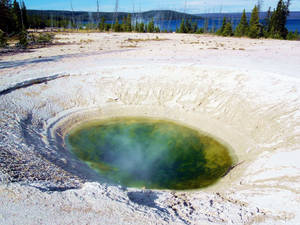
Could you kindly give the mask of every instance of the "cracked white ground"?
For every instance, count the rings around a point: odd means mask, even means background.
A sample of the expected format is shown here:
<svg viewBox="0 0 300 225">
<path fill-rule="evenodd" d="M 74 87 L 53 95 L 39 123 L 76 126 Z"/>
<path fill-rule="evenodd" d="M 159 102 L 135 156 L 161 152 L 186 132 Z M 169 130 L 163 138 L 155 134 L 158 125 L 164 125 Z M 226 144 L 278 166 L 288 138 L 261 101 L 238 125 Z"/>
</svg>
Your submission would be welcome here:
<svg viewBox="0 0 300 225">
<path fill-rule="evenodd" d="M 300 224 L 300 163 L 300 42 L 294 41 L 239 39 L 200 35 L 158 34 L 99 33 L 95 34 L 59 34 L 56 41 L 65 43 L 18 54 L 1 56 L 0 67 L 0 224 L 283 224 Z M 69 158 L 68 152 L 56 144 L 73 125 L 86 120 L 127 115 L 157 117 L 173 120 L 211 134 L 229 144 L 233 149 L 240 164 L 214 186 L 204 189 L 186 192 L 146 190 L 114 186 L 98 181 L 74 160 Z"/>
</svg>

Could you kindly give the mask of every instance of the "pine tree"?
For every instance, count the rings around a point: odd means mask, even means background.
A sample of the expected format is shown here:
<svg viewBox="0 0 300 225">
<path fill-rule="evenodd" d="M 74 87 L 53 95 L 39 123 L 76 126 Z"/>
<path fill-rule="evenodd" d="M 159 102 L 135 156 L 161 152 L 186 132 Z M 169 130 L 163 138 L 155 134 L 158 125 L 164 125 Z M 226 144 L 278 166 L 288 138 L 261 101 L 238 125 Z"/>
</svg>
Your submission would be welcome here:
<svg viewBox="0 0 300 225">
<path fill-rule="evenodd" d="M 114 24 L 113 25 L 113 31 L 116 32 L 120 32 L 121 31 L 121 27 L 118 21 L 118 18 L 116 18 L 116 20 Z"/>
<path fill-rule="evenodd" d="M 156 33 L 160 33 L 160 28 L 157 26 L 155 26 L 154 31 Z"/>
<path fill-rule="evenodd" d="M 28 37 L 27 31 L 23 30 L 18 34 L 19 43 L 18 41 L 18 47 L 26 49 L 24 48 L 27 48 L 28 44 L 28 39 L 27 35 Z"/>
<path fill-rule="evenodd" d="M 270 9 L 268 9 L 266 18 L 264 20 L 264 37 L 269 37 L 271 29 L 271 15 L 272 17 L 271 7 L 268 8 Z"/>
<path fill-rule="evenodd" d="M 142 33 L 146 32 L 145 31 L 145 25 L 142 21 L 141 23 L 137 23 L 136 27 L 137 25 L 137 32 Z"/>
<path fill-rule="evenodd" d="M 235 32 L 235 36 L 241 37 L 242 36 L 246 36 L 248 34 L 249 26 L 247 20 L 245 9 L 244 8 L 243 12 L 240 22 L 236 28 Z"/>
<path fill-rule="evenodd" d="M 285 2 L 283 0 L 279 0 L 276 10 L 272 13 L 270 21 L 270 36 L 274 38 L 281 38 L 285 39 L 287 37 L 288 31 L 286 27 L 285 27 L 287 19 L 287 17 L 289 14 L 289 6 L 290 2 L 289 0 Z"/>
<path fill-rule="evenodd" d="M 228 21 L 226 24 L 222 33 L 223 36 L 232 36 L 233 35 L 233 31 L 231 21 Z"/>
<path fill-rule="evenodd" d="M 11 8 L 11 1 L 9 0 L 0 0 L 0 28 L 3 32 L 8 33 L 12 32 L 13 30 L 13 22 L 14 22 L 12 17 Z"/>
<path fill-rule="evenodd" d="M 187 33 L 185 25 L 185 19 L 182 19 L 178 32 L 179 33 Z"/>
<path fill-rule="evenodd" d="M 120 25 L 120 31 L 123 32 L 121 31 L 126 31 L 126 17 L 123 17 L 123 18 Z"/>
<path fill-rule="evenodd" d="M 103 32 L 105 29 L 105 19 L 106 18 L 102 17 L 98 27 L 101 32 Z"/>
<path fill-rule="evenodd" d="M 2 48 L 7 46 L 7 38 L 5 33 L 0 29 L 0 47 Z"/>
<path fill-rule="evenodd" d="M 249 34 L 248 32 L 249 37 L 254 38 L 258 38 L 260 36 L 261 30 L 259 22 L 259 13 L 258 8 L 255 4 L 255 6 L 252 11 L 251 16 L 249 28 Z"/>
<path fill-rule="evenodd" d="M 13 5 L 12 12 L 13 10 L 13 16 L 15 23 L 15 30 L 17 33 L 21 32 L 24 28 L 23 22 L 21 14 L 21 10 L 19 4 L 16 0 L 14 0 Z"/>
<path fill-rule="evenodd" d="M 185 33 L 191 33 L 192 29 L 192 25 L 191 22 L 192 24 L 191 18 L 190 20 L 186 20 L 185 23 Z"/>
<path fill-rule="evenodd" d="M 104 28 L 105 26 L 105 31 L 110 31 L 111 27 L 111 24 L 105 24 Z"/>
<path fill-rule="evenodd" d="M 227 23 L 227 20 L 225 16 L 223 19 L 223 20 L 221 28 L 217 31 L 218 36 L 219 35 L 222 35 L 224 30 Z"/>
<path fill-rule="evenodd" d="M 126 21 L 126 30 L 124 31 L 131 32 L 132 31 L 131 16 L 131 14 L 128 14 Z"/>
<path fill-rule="evenodd" d="M 23 24 L 25 29 L 28 29 L 29 27 L 28 18 L 27 11 L 24 1 L 22 1 L 21 4 L 21 13 Z"/>
<path fill-rule="evenodd" d="M 197 22 L 193 22 L 192 24 L 192 28 L 191 33 L 196 33 L 198 29 L 198 25 Z"/>
<path fill-rule="evenodd" d="M 135 25 L 133 26 L 133 30 L 136 32 L 140 32 L 138 30 L 139 28 L 138 24 L 139 24 L 137 21 L 137 19 L 135 19 Z"/>
<path fill-rule="evenodd" d="M 154 22 L 153 17 L 149 23 L 148 22 L 147 31 L 149 33 L 153 33 L 155 28 L 154 26 Z"/>
</svg>

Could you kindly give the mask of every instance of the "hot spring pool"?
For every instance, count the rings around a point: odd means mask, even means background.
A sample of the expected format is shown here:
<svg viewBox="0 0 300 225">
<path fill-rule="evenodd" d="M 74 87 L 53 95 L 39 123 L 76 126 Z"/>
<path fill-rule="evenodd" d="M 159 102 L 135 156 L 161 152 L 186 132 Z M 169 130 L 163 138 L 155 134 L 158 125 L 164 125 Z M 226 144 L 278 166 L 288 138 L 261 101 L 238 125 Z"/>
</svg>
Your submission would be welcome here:
<svg viewBox="0 0 300 225">
<path fill-rule="evenodd" d="M 106 178 L 114 183 L 129 187 L 145 188 L 150 189 L 159 189 L 182 190 L 195 189 L 208 186 L 214 183 L 228 172 L 233 164 L 233 160 L 227 147 L 211 137 L 201 133 L 196 130 L 169 121 L 144 118 L 119 118 L 109 120 L 90 122 L 73 129 L 66 137 L 66 142 L 72 152 L 75 156 L 89 165 L 89 167 L 97 171 L 99 175 Z"/>
</svg>

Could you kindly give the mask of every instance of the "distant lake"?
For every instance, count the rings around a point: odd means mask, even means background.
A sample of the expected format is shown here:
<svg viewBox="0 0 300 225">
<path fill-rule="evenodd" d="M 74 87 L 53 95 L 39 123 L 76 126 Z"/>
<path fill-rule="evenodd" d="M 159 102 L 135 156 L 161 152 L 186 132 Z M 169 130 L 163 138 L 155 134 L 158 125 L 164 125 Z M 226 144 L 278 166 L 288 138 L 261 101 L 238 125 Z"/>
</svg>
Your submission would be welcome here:
<svg viewBox="0 0 300 225">
<path fill-rule="evenodd" d="M 166 20 L 154 19 L 155 26 L 159 26 L 160 30 L 162 31 L 166 30 L 170 32 L 171 31 L 176 31 L 176 28 L 180 28 L 181 20 Z M 215 29 L 215 31 L 221 27 L 222 23 L 223 17 L 215 18 L 210 17 L 212 18 L 208 18 L 208 30 L 212 31 L 211 30 Z M 287 22 L 286 26 L 289 31 L 291 31 L 295 32 L 297 30 L 300 34 L 300 19 L 288 19 Z M 198 26 L 198 28 L 203 28 L 205 23 L 205 19 L 200 19 L 202 20 L 194 20 L 191 22 L 197 22 Z M 234 28 L 238 25 L 239 21 L 239 19 L 234 18 L 230 18 Z M 146 24 L 150 21 L 147 20 L 142 21 Z M 111 21 L 107 21 L 105 22 L 110 24 L 113 22 Z M 134 25 L 135 21 L 133 18 L 132 22 Z M 261 23 L 263 23 L 263 20 L 261 20 Z M 118 22 L 121 23 L 121 21 Z"/>
<path fill-rule="evenodd" d="M 300 31 L 300 19 L 296 19 L 292 20 L 287 20 L 287 25 L 286 25 L 288 30 L 290 31 L 294 31 L 293 32 L 297 30 L 299 33 Z"/>
<path fill-rule="evenodd" d="M 159 20 L 155 21 L 155 24 L 160 27 L 161 30 L 175 31 L 177 30 L 175 29 L 180 27 L 181 20 L 163 21 L 157 21 Z M 209 18 L 208 21 L 208 30 L 210 30 L 215 29 L 215 30 L 219 29 L 222 25 L 222 18 Z M 287 22 L 286 26 L 289 31 L 294 31 L 298 30 L 299 33 L 300 31 L 300 19 L 290 19 L 292 20 L 287 20 Z M 197 21 L 196 21 L 198 25 L 198 28 L 204 27 L 205 21 L 206 20 L 199 20 Z M 232 20 L 232 21 L 234 28 L 238 25 L 239 21 L 240 20 Z M 262 21 L 261 21 L 262 23 L 264 22 Z"/>
</svg>

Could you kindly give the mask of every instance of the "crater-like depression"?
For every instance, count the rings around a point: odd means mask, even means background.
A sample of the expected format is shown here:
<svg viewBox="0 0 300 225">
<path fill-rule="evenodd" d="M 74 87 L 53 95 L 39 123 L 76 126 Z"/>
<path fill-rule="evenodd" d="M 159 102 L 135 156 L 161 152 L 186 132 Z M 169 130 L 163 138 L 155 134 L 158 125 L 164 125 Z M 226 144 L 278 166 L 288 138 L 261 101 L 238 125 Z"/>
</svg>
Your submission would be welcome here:
<svg viewBox="0 0 300 225">
<path fill-rule="evenodd" d="M 78 158 L 86 163 L 89 167 L 97 172 L 101 176 L 114 183 L 129 187 L 156 189 L 185 190 L 196 189 L 206 187 L 215 183 L 223 176 L 227 174 L 233 164 L 233 160 L 229 148 L 212 137 L 197 130 L 171 121 L 137 117 L 124 117 L 106 120 L 102 120 L 85 123 L 73 128 L 65 138 L 69 150 Z"/>
</svg>

